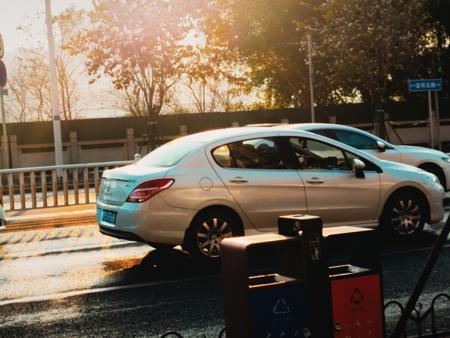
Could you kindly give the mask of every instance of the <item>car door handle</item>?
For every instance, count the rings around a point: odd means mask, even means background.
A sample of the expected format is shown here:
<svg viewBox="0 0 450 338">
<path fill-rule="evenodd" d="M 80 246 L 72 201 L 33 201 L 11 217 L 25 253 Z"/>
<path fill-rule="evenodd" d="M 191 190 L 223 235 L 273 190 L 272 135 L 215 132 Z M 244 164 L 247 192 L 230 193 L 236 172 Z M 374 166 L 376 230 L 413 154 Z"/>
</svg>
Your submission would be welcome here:
<svg viewBox="0 0 450 338">
<path fill-rule="evenodd" d="M 248 181 L 248 180 L 241 177 L 236 177 L 234 178 L 229 180 L 229 182 L 234 183 L 247 183 Z"/>
<path fill-rule="evenodd" d="M 307 180 L 307 183 L 314 184 L 321 184 L 325 182 L 321 180 L 317 177 L 313 177 L 309 180 Z"/>
</svg>

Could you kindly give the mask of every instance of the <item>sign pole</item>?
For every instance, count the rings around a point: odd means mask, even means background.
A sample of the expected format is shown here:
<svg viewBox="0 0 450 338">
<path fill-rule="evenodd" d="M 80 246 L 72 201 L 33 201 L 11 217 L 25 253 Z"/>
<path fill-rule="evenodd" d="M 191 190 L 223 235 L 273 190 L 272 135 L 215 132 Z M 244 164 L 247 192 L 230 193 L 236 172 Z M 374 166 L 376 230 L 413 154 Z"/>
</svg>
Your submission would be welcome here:
<svg viewBox="0 0 450 338">
<path fill-rule="evenodd" d="M 434 126 L 432 106 L 431 91 L 428 91 L 428 100 L 429 118 L 430 136 L 430 147 L 433 148 L 434 148 Z"/>
<path fill-rule="evenodd" d="M 440 151 L 441 149 L 441 144 L 440 125 L 440 118 L 439 105 L 438 92 L 435 92 L 435 115 L 437 127 L 436 132 L 437 147 Z"/>
<path fill-rule="evenodd" d="M 62 140 L 61 133 L 61 123 L 59 109 L 58 94 L 57 79 L 56 74 L 55 50 L 52 26 L 52 18 L 50 0 L 45 0 L 46 16 L 47 31 L 49 54 L 49 62 L 50 84 L 51 104 L 52 108 L 53 124 L 54 139 L 55 157 L 55 163 L 57 167 L 63 164 Z M 62 176 L 62 170 L 59 168 L 57 168 L 57 173 L 58 177 Z"/>
<path fill-rule="evenodd" d="M 438 144 L 438 148 L 440 148 L 440 126 L 439 109 L 437 93 L 435 97 L 436 112 L 437 113 L 433 114 L 432 107 L 432 102 L 431 91 L 435 92 L 442 91 L 443 83 L 442 79 L 408 79 L 409 92 L 427 92 L 428 94 L 429 125 L 430 131 L 430 147 L 435 149 L 435 136 L 437 136 Z M 437 117 L 437 123 L 438 129 L 435 135 L 436 119 Z"/>
<path fill-rule="evenodd" d="M 4 91 L 0 90 L 1 103 L 2 119 L 3 137 L 2 142 L 3 164 L 4 168 L 10 168 L 9 159 L 9 154 L 8 139 L 6 125 L 6 117 L 4 103 Z"/>
<path fill-rule="evenodd" d="M 312 46 L 312 39 L 311 34 L 307 34 L 308 49 L 308 53 L 309 71 L 309 75 L 310 95 L 310 102 L 311 118 L 311 122 L 314 123 L 315 121 L 314 99 L 314 72 L 313 67 Z"/>
</svg>

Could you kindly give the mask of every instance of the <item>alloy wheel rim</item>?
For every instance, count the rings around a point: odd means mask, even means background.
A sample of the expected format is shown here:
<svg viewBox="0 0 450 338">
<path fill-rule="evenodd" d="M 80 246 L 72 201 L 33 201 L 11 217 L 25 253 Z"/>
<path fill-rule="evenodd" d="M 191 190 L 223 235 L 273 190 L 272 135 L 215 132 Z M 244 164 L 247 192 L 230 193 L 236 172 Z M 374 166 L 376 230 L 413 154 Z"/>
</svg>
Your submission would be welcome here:
<svg viewBox="0 0 450 338">
<path fill-rule="evenodd" d="M 422 217 L 420 208 L 418 204 L 412 199 L 400 199 L 396 204 L 392 210 L 392 225 L 394 229 L 398 234 L 403 235 L 410 235 L 418 231 L 421 223 Z"/>
<path fill-rule="evenodd" d="M 223 219 L 217 217 L 213 217 L 204 221 L 201 225 L 199 230 L 197 233 L 197 243 L 200 250 L 203 254 L 211 258 L 216 258 L 220 257 L 220 243 L 223 239 L 228 237 L 232 237 L 232 232 L 230 227 L 227 221 Z"/>
</svg>

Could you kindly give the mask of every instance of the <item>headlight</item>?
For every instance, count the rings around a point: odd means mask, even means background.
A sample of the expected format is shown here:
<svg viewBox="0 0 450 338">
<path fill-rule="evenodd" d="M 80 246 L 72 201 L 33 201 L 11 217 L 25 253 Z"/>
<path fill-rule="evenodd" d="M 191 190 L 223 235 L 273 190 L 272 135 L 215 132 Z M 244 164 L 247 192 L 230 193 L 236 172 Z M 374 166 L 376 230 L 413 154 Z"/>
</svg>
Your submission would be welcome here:
<svg viewBox="0 0 450 338">
<path fill-rule="evenodd" d="M 448 156 L 444 156 L 446 157 L 442 157 L 442 160 L 448 163 L 450 163 L 450 157 Z"/>
<path fill-rule="evenodd" d="M 429 179 L 433 182 L 435 183 L 439 183 L 439 180 L 436 175 L 433 174 L 428 172 L 422 172 L 422 176 L 423 175 Z"/>
</svg>

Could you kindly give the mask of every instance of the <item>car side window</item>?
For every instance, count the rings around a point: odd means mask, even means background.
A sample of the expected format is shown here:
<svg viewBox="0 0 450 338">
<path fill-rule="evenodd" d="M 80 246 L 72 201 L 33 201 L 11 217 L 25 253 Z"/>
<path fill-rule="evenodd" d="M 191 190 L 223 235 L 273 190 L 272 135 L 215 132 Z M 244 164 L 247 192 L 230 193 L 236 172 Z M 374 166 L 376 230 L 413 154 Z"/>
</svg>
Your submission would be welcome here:
<svg viewBox="0 0 450 338">
<path fill-rule="evenodd" d="M 292 137 L 290 140 L 290 145 L 297 159 L 299 170 L 351 170 L 351 167 L 347 158 L 342 150 L 331 145 L 314 140 L 305 138 L 296 138 Z"/>
<path fill-rule="evenodd" d="M 330 129 L 317 129 L 313 130 L 310 130 L 310 132 L 323 136 L 339 141 L 339 140 L 334 130 Z"/>
<path fill-rule="evenodd" d="M 367 150 L 378 149 L 376 140 L 365 135 L 356 132 L 344 130 L 334 130 L 337 136 L 337 140 L 352 147 L 363 150 Z"/>
<path fill-rule="evenodd" d="M 259 169 L 285 169 L 285 167 L 280 150 L 274 138 L 257 138 L 230 143 L 216 148 L 212 151 L 212 155 L 215 160 L 221 167 L 230 168 Z"/>
</svg>

